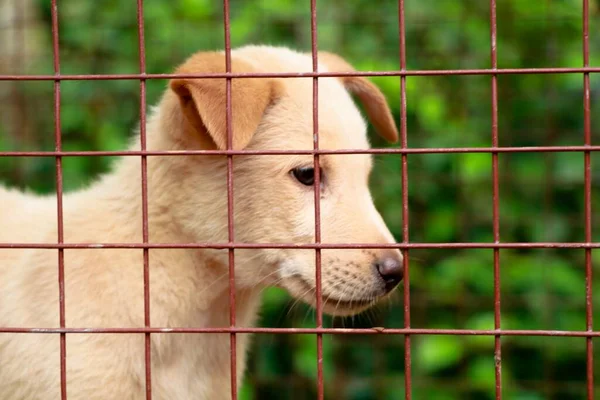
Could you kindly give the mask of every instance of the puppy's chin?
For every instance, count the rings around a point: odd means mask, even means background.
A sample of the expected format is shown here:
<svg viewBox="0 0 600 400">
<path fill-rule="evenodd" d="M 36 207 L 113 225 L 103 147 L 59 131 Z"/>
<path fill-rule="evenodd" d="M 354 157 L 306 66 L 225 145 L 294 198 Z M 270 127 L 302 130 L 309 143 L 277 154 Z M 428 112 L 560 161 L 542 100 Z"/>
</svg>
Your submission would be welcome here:
<svg viewBox="0 0 600 400">
<path fill-rule="evenodd" d="M 370 308 L 385 296 L 373 296 L 366 299 L 346 298 L 342 296 L 337 297 L 335 293 L 330 293 L 322 292 L 321 300 L 322 309 L 324 313 L 334 316 L 350 316 L 358 314 Z M 315 308 L 316 308 L 316 287 L 297 276 L 284 279 L 280 282 L 279 286 L 285 289 L 295 298 Z"/>
</svg>

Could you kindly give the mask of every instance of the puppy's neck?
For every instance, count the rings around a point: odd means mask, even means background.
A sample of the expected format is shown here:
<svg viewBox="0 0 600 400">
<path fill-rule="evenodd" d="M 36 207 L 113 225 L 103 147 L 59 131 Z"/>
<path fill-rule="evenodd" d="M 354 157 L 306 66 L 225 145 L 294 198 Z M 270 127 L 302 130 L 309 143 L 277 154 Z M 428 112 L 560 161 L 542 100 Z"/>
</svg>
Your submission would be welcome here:
<svg viewBox="0 0 600 400">
<path fill-rule="evenodd" d="M 148 238 L 150 243 L 228 243 L 227 208 L 227 179 L 226 156 L 188 155 L 147 156 L 147 188 Z M 150 256 L 152 275 L 151 289 L 155 293 L 169 293 L 181 299 L 179 303 L 188 305 L 188 309 L 174 310 L 163 309 L 163 314 L 152 318 L 153 324 L 160 324 L 161 320 L 184 326 L 229 326 L 228 300 L 229 296 L 228 273 L 228 250 L 202 249 L 151 249 Z M 97 202 L 94 206 L 110 209 L 110 214 L 128 221 L 130 226 L 122 230 L 125 236 L 120 238 L 108 237 L 97 240 L 109 242 L 139 242 L 143 241 L 142 228 L 142 205 L 141 162 L 138 156 L 126 156 L 119 160 L 113 173 L 106 176 L 95 188 Z M 155 111 L 149 115 L 146 131 L 148 151 L 178 151 L 196 148 L 201 144 L 196 137 L 189 137 L 183 116 L 179 113 L 173 98 L 166 97 Z M 260 288 L 244 286 L 241 279 L 236 281 L 236 292 L 245 300 L 237 304 L 238 322 L 247 326 L 254 323 Z M 236 251 L 236 264 L 256 262 Z M 130 150 L 140 150 L 140 141 L 138 136 L 130 146 Z M 150 309 L 159 314 L 159 304 Z"/>
<path fill-rule="evenodd" d="M 147 195 L 149 234 L 150 243 L 227 242 L 227 203 L 226 180 L 227 169 L 225 156 L 203 155 L 178 155 L 147 156 Z M 171 93 L 167 92 L 159 105 L 149 114 L 145 131 L 147 151 L 172 151 L 176 152 L 211 148 L 207 141 L 195 132 L 191 132 L 178 106 L 176 97 Z M 103 178 L 96 187 L 99 197 L 106 193 L 115 194 L 114 188 L 119 188 L 119 207 L 131 214 L 136 213 L 141 222 L 142 214 L 142 180 L 141 162 L 139 156 L 125 156 L 118 161 L 113 172 Z M 133 137 L 129 150 L 137 151 L 141 150 L 139 133 Z M 116 203 L 116 199 L 112 195 L 111 202 Z"/>
</svg>

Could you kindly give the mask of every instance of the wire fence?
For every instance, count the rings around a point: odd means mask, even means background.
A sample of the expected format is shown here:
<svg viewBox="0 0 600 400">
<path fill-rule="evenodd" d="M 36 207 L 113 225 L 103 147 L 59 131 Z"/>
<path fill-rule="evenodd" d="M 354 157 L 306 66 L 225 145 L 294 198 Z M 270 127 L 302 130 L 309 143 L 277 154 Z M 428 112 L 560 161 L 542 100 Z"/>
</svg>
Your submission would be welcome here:
<svg viewBox="0 0 600 400">
<path fill-rule="evenodd" d="M 53 73 L 32 75 L 13 73 L 0 75 L 0 81 L 46 81 L 53 84 L 54 116 L 54 151 L 0 151 L 0 157 L 51 157 L 55 162 L 58 238 L 57 243 L 0 243 L 0 249 L 56 249 L 58 258 L 59 326 L 30 328 L 5 326 L 0 328 L 0 333 L 43 333 L 60 335 L 60 361 L 61 399 L 67 399 L 67 335 L 138 333 L 145 336 L 145 387 L 147 400 L 152 398 L 151 338 L 153 334 L 185 333 L 190 334 L 226 333 L 230 335 L 230 353 L 231 399 L 238 399 L 236 341 L 239 333 L 290 335 L 314 335 L 316 342 L 316 395 L 319 400 L 325 398 L 324 337 L 328 335 L 368 335 L 374 342 L 379 335 L 401 336 L 404 342 L 403 371 L 405 399 L 413 398 L 412 350 L 414 337 L 423 335 L 484 336 L 493 337 L 495 399 L 503 398 L 502 364 L 507 357 L 503 343 L 509 337 L 569 337 L 586 338 L 586 399 L 595 399 L 593 338 L 600 336 L 600 331 L 594 330 L 592 250 L 600 248 L 600 243 L 593 239 L 592 198 L 592 153 L 600 150 L 600 145 L 592 145 L 590 74 L 600 73 L 600 67 L 590 66 L 590 0 L 582 0 L 582 67 L 512 68 L 498 68 L 497 29 L 498 21 L 496 0 L 489 0 L 490 67 L 479 69 L 418 70 L 407 68 L 405 5 L 409 0 L 398 0 L 399 70 L 342 73 L 320 72 L 318 68 L 318 17 L 316 0 L 310 0 L 310 24 L 313 71 L 293 73 L 231 73 L 230 1 L 223 0 L 223 14 L 226 72 L 218 74 L 181 74 L 147 73 L 143 0 L 137 0 L 137 17 L 139 72 L 116 74 L 66 74 L 61 72 L 59 12 L 59 0 L 51 0 Z M 537 153 L 551 153 L 576 152 L 583 154 L 583 236 L 579 242 L 505 242 L 501 241 L 501 179 L 500 154 Z M 400 156 L 402 242 L 390 245 L 379 245 L 355 243 L 329 244 L 321 242 L 319 166 L 321 156 L 335 154 L 355 154 L 360 153 Z M 239 243 L 235 236 L 233 189 L 233 157 L 246 154 L 282 155 L 297 154 L 313 155 L 315 171 L 315 243 L 303 245 L 284 243 Z M 414 214 L 409 207 L 409 195 L 412 182 L 409 178 L 409 157 L 416 154 L 441 154 L 489 154 L 491 158 L 491 182 L 492 240 L 488 242 L 418 242 L 411 239 L 410 228 Z M 227 175 L 228 243 L 154 243 L 149 240 L 148 223 L 148 190 L 147 161 L 149 156 L 222 155 L 227 157 Z M 64 241 L 63 214 L 63 162 L 70 157 L 100 157 L 105 156 L 140 157 L 141 169 L 143 240 L 139 243 L 69 243 Z M 503 327 L 501 279 L 503 265 L 501 253 L 504 249 L 579 251 L 584 253 L 585 289 L 585 328 L 578 330 L 536 329 L 508 329 Z M 321 291 L 321 250 L 326 249 L 354 249 L 359 248 L 399 248 L 404 255 L 403 328 L 373 327 L 324 327 Z M 236 327 L 235 249 L 289 248 L 314 250 L 316 259 L 316 326 L 312 328 Z M 410 292 L 414 253 L 423 250 L 487 249 L 493 251 L 493 329 L 447 329 L 414 327 L 413 316 L 420 305 L 415 303 L 415 294 Z M 229 276 L 230 326 L 225 328 L 156 327 L 150 319 L 150 295 L 149 263 L 152 249 L 224 249 L 229 253 Z M 103 328 L 66 326 L 65 317 L 64 253 L 65 249 L 141 249 L 143 253 L 144 303 L 144 326 L 136 328 L 111 327 Z M 498 129 L 499 101 L 499 77 L 506 75 L 537 75 L 542 74 L 574 74 L 583 76 L 583 140 L 579 145 L 501 146 Z M 232 79 L 244 79 L 258 77 L 297 78 L 313 78 L 313 117 L 314 149 L 303 151 L 272 150 L 268 151 L 232 150 L 231 99 Z M 400 146 L 396 148 L 321 150 L 319 146 L 318 106 L 319 78 L 339 76 L 396 77 L 400 80 Z M 481 147 L 410 147 L 408 142 L 407 109 L 407 77 L 452 76 L 479 76 L 489 77 L 491 92 L 491 125 L 489 129 L 490 146 Z M 227 150 L 158 151 L 146 149 L 147 81 L 174 78 L 226 78 Z M 130 151 L 65 150 L 62 145 L 61 110 L 61 89 L 65 81 L 126 80 L 139 81 L 140 150 Z M 446 382 L 450 386 L 459 386 L 466 383 Z M 545 380 L 542 386 L 549 387 L 554 383 Z M 462 298 L 462 302 L 477 301 Z"/>
</svg>

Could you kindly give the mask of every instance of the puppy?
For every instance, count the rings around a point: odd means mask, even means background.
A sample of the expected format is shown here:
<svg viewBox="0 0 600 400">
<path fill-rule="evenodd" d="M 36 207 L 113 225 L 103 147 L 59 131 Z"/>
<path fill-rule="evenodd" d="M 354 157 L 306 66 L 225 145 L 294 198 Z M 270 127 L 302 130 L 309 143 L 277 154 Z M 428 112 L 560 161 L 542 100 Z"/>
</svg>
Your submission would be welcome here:
<svg viewBox="0 0 600 400">
<path fill-rule="evenodd" d="M 315 243 L 314 178 L 313 155 L 237 155 L 233 157 L 233 198 L 235 243 Z M 148 226 L 150 243 L 228 243 L 227 156 L 205 155 L 147 156 Z M 144 327 L 143 249 L 92 248 L 64 250 L 66 327 L 86 328 Z M 223 249 L 149 249 L 151 326 L 161 327 L 229 327 L 228 251 Z M 240 78 L 231 80 L 233 150 L 311 150 L 313 146 L 313 78 Z M 139 157 L 121 156 L 113 171 L 84 190 L 64 195 L 64 243 L 142 243 L 141 163 Z M 156 333 L 151 335 L 152 389 L 154 399 L 227 399 L 230 392 L 229 334 Z M 66 386 L 69 399 L 143 399 L 145 395 L 144 334 L 66 334 Z M 225 79 L 172 79 L 159 104 L 149 116 L 146 127 L 148 150 L 227 149 Z M 392 236 L 375 208 L 367 185 L 372 163 L 370 154 L 333 155 L 320 155 L 320 202 L 321 242 L 326 243 L 394 243 Z M 0 249 L 0 327 L 58 327 L 59 321 L 58 258 L 56 249 Z M 402 259 L 399 250 L 327 249 L 322 251 L 322 302 L 324 312 L 347 316 L 360 312 L 386 296 L 402 279 Z M 384 96 L 372 83 L 362 77 L 318 78 L 319 148 L 324 149 L 367 149 L 366 125 L 350 95 L 358 97 L 379 134 L 392 142 L 399 136 Z M 315 251 L 308 249 L 235 249 L 236 326 L 253 327 L 256 322 L 262 288 L 277 285 L 304 302 L 315 305 Z M 55 399 L 60 397 L 59 334 L 0 334 L 0 399 Z M 0 242 L 57 243 L 56 200 L 0 188 Z M 283 48 L 251 46 L 232 51 L 232 72 L 259 72 L 282 73 L 312 71 L 312 56 Z M 225 71 L 225 53 L 203 52 L 195 54 L 177 69 L 177 73 L 220 73 Z M 319 53 L 319 71 L 352 71 L 352 67 L 335 54 Z M 243 375 L 250 335 L 237 334 L 237 384 Z M 139 138 L 129 148 L 140 149 Z"/>
</svg>

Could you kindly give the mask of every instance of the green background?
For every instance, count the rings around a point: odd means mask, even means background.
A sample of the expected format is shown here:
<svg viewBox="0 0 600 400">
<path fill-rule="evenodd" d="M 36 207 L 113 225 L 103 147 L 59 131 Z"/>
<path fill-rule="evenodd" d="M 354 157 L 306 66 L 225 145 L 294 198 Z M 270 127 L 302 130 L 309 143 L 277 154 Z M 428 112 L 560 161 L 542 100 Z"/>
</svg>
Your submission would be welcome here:
<svg viewBox="0 0 600 400">
<path fill-rule="evenodd" d="M 500 153 L 500 237 L 502 242 L 584 242 L 584 155 L 579 152 L 539 153 Z M 410 242 L 493 242 L 491 154 L 413 154 L 408 157 L 410 224 Z M 573 249 L 500 250 L 502 329 L 585 330 L 585 251 Z M 493 329 L 493 250 L 438 249 L 410 251 L 411 327 L 420 328 Z M 498 125 L 500 146 L 583 145 L 583 74 L 540 74 L 498 76 Z M 407 77 L 407 123 L 409 147 L 486 147 L 491 145 L 491 78 L 487 76 Z M 405 0 L 407 69 L 490 68 L 490 2 L 461 0 Z M 582 0 L 498 0 L 498 68 L 582 67 Z M 61 72 L 68 74 L 138 73 L 136 1 L 110 0 L 97 1 L 59 0 Z M 494 398 L 494 337 L 412 335 L 412 398 L 441 400 Z M 513 337 L 502 337 L 502 391 L 505 399 L 583 399 L 586 395 L 586 338 Z M 139 81 L 66 81 L 61 84 L 63 150 L 122 150 L 139 120 Z M 404 399 L 404 336 L 385 335 L 323 336 L 326 399 Z M 362 70 L 399 70 L 398 6 L 396 1 L 318 0 L 318 49 L 336 51 Z M 220 49 L 224 46 L 222 2 L 214 0 L 145 0 L 146 66 L 151 73 L 171 72 L 175 65 L 197 50 Z M 256 335 L 240 399 L 313 399 L 316 395 L 316 341 L 314 335 Z M 310 52 L 310 2 L 289 0 L 231 1 L 231 38 L 233 46 L 255 43 L 286 45 Z M 1 88 L 11 90 L 10 105 L 19 109 L 0 121 L 0 150 L 53 150 L 53 82 L 0 82 Z M 400 155 L 377 156 L 372 188 L 376 203 L 397 239 L 402 240 Z M 0 179 L 44 194 L 55 190 L 54 159 L 0 157 Z M 20 73 L 53 73 L 49 1 L 36 0 L 25 16 L 41 21 L 39 35 L 29 39 L 36 51 L 24 48 Z M 266 291 L 260 326 L 277 327 L 315 327 L 314 310 L 296 304 L 280 289 Z M 327 327 L 404 327 L 402 288 L 392 302 L 355 318 L 326 320 Z M 112 157 L 69 157 L 64 159 L 64 183 L 67 190 L 76 189 L 110 167 Z M 592 237 L 600 242 L 600 156 L 592 152 Z M 600 1 L 590 0 L 590 65 L 600 67 Z M 592 141 L 600 145 L 600 76 L 591 73 Z M 385 93 L 399 121 L 400 78 L 373 78 Z M 156 102 L 167 82 L 148 80 L 148 105 Z M 600 382 L 600 344 L 594 343 L 596 383 Z M 600 293 L 594 293 L 594 310 L 600 310 Z M 594 269 L 600 265 L 600 252 L 593 251 Z M 375 147 L 386 146 L 376 135 L 371 135 Z M 594 312 L 594 328 L 599 329 L 600 313 Z"/>
</svg>

